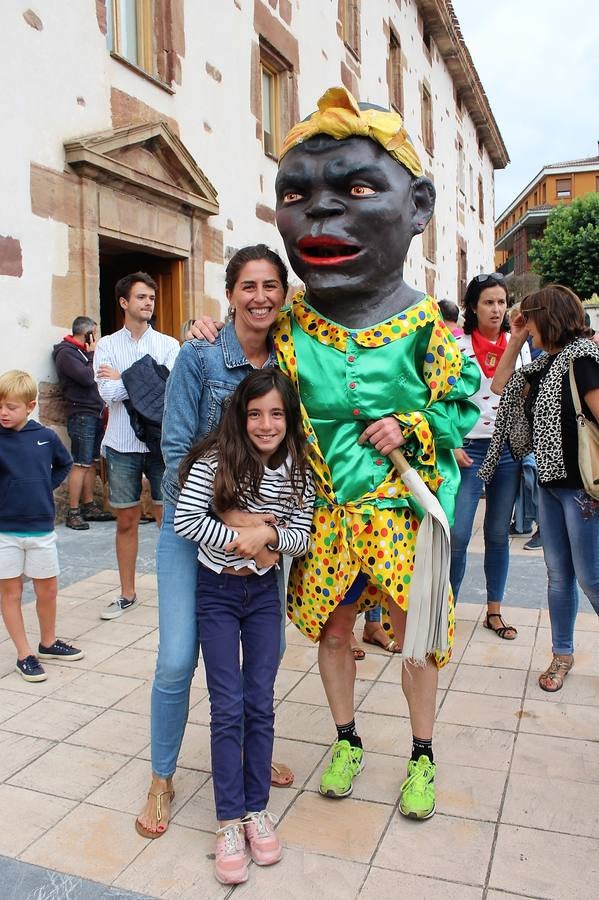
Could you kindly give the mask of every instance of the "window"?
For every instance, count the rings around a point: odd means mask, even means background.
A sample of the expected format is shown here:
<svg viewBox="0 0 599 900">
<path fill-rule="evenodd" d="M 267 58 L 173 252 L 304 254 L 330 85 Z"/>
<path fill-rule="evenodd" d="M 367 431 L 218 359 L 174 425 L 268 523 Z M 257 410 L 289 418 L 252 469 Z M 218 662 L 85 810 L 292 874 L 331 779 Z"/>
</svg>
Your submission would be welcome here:
<svg viewBox="0 0 599 900">
<path fill-rule="evenodd" d="M 345 44 L 359 60 L 360 56 L 360 0 L 342 0 L 341 10 L 342 37 Z"/>
<path fill-rule="evenodd" d="M 430 32 L 428 27 L 426 23 L 423 23 L 422 34 L 423 41 L 424 47 L 427 53 L 430 57 L 432 49 L 432 40 Z"/>
<path fill-rule="evenodd" d="M 458 296 L 460 300 L 463 300 L 467 285 L 467 252 L 464 246 L 460 246 L 460 242 L 462 245 L 464 241 L 458 238 L 459 243 L 458 248 Z"/>
<path fill-rule="evenodd" d="M 563 178 L 556 178 L 556 194 L 557 198 L 571 198 L 571 187 L 572 181 L 571 177 L 567 177 Z"/>
<path fill-rule="evenodd" d="M 390 33 L 389 52 L 389 94 L 390 104 L 401 114 L 403 107 L 402 62 L 401 61 L 401 47 L 399 39 L 393 31 Z"/>
<path fill-rule="evenodd" d="M 436 222 L 434 214 L 429 223 L 426 227 L 423 233 L 423 250 L 425 258 L 432 263 L 436 263 Z"/>
<path fill-rule="evenodd" d="M 421 127 L 423 144 L 428 153 L 432 155 L 434 147 L 433 137 L 432 106 L 432 100 L 430 90 L 426 85 L 421 84 Z"/>
<path fill-rule="evenodd" d="M 457 163 L 457 174 L 458 186 L 461 192 L 465 194 L 465 156 L 462 138 L 458 136 L 457 141 L 457 152 L 458 156 Z"/>
<path fill-rule="evenodd" d="M 596 184 L 595 191 L 599 193 L 599 176 L 596 176 Z"/>
<path fill-rule="evenodd" d="M 277 74 L 261 63 L 262 116 L 262 133 L 264 150 L 266 154 L 274 157 L 278 154 L 279 140 L 277 97 Z"/>
<path fill-rule="evenodd" d="M 474 173 L 472 165 L 469 165 L 469 198 L 472 209 L 475 207 L 475 202 L 474 179 Z"/>
<path fill-rule="evenodd" d="M 293 70 L 289 63 L 270 46 L 261 40 L 260 45 L 260 70 L 259 75 L 260 105 L 259 112 L 264 153 L 277 159 L 282 139 L 295 120 L 292 110 Z"/>
<path fill-rule="evenodd" d="M 483 181 L 482 176 L 478 176 L 478 205 L 479 219 L 481 223 L 484 223 L 484 194 Z"/>
<path fill-rule="evenodd" d="M 107 37 L 109 49 L 134 65 L 153 75 L 155 74 L 154 31 L 154 0 L 106 0 L 107 18 Z"/>
</svg>

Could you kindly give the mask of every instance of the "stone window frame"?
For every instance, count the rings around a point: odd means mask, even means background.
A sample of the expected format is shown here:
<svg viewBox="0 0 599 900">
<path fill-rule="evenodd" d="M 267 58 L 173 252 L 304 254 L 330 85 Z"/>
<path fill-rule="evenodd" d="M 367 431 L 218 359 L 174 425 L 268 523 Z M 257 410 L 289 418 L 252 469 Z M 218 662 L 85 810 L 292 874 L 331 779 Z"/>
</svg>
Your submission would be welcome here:
<svg viewBox="0 0 599 900">
<path fill-rule="evenodd" d="M 426 260 L 436 265 L 437 257 L 437 228 L 435 215 L 433 214 L 423 233 L 423 252 Z"/>
<path fill-rule="evenodd" d="M 482 175 L 478 175 L 478 208 L 479 220 L 483 225 L 485 220 L 484 209 L 484 187 Z"/>
<path fill-rule="evenodd" d="M 272 159 L 277 160 L 283 137 L 291 127 L 291 113 L 292 101 L 289 89 L 293 79 L 293 66 L 261 36 L 259 44 L 260 64 L 260 136 L 265 155 Z M 269 142 L 265 137 L 266 133 L 264 129 L 264 109 L 263 76 L 266 72 L 272 80 L 271 85 L 273 93 L 270 114 L 274 127 L 271 133 L 271 146 L 267 146 Z"/>
<path fill-rule="evenodd" d="M 389 97 L 390 106 L 403 116 L 403 107 L 404 105 L 402 59 L 401 42 L 399 34 L 393 25 L 389 23 L 388 66 L 388 75 Z"/>
<path fill-rule="evenodd" d="M 456 140 L 457 162 L 457 183 L 459 191 L 466 197 L 466 161 L 463 137 L 458 133 Z"/>
<path fill-rule="evenodd" d="M 421 109 L 421 138 L 426 151 L 430 156 L 434 156 L 433 110 L 432 105 L 432 92 L 429 84 L 422 80 L 420 83 Z"/>
<path fill-rule="evenodd" d="M 173 60 L 168 58 L 172 55 L 169 51 L 173 42 L 170 0 L 134 0 L 138 51 L 136 61 L 125 55 L 119 33 L 122 11 L 121 4 L 124 0 L 104 0 L 106 9 L 106 40 L 111 57 L 137 74 L 172 94 L 175 92 L 171 86 L 176 74 L 171 69 Z"/>
<path fill-rule="evenodd" d="M 361 0 L 340 0 L 339 11 L 341 23 L 341 34 L 345 46 L 359 62 L 361 59 Z"/>
</svg>

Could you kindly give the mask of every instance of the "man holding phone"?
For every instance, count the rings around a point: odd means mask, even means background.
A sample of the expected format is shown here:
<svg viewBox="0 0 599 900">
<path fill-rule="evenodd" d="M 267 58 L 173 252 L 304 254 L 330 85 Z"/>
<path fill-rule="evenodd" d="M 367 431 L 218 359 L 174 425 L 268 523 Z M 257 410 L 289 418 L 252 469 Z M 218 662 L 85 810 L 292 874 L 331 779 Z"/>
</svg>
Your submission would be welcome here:
<svg viewBox="0 0 599 900">
<path fill-rule="evenodd" d="M 89 521 L 108 521 L 114 519 L 111 514 L 102 510 L 94 501 L 94 491 L 96 476 L 96 462 L 100 457 L 100 448 L 103 432 L 104 403 L 100 396 L 94 376 L 93 362 L 97 333 L 97 323 L 89 317 L 79 316 L 73 321 L 72 332 L 53 348 L 53 356 L 67 410 L 67 428 L 71 443 L 71 452 L 74 462 L 69 478 L 69 509 L 65 525 L 75 530 L 89 530 Z"/>
</svg>

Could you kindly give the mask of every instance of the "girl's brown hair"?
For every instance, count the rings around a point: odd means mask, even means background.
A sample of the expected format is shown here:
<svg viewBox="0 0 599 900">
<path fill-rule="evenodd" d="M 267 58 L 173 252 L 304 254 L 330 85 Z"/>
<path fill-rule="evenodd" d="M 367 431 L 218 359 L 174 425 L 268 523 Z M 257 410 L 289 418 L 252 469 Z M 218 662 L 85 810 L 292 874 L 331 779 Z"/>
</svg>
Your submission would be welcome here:
<svg viewBox="0 0 599 900">
<path fill-rule="evenodd" d="M 248 403 L 276 389 L 282 398 L 286 421 L 286 436 L 269 462 L 275 467 L 283 464 L 289 455 L 290 459 L 289 475 L 294 489 L 294 498 L 299 505 L 307 487 L 307 476 L 306 441 L 302 426 L 299 399 L 291 381 L 275 366 L 251 372 L 238 386 L 227 402 L 218 427 L 205 438 L 192 447 L 181 463 L 179 475 L 181 487 L 185 482 L 194 463 L 200 458 L 216 455 L 218 461 L 213 490 L 216 512 L 224 512 L 232 508 L 245 509 L 248 495 L 254 500 L 259 497 L 260 486 L 264 472 L 264 465 L 247 432 Z"/>
<path fill-rule="evenodd" d="M 583 305 L 577 295 L 567 287 L 557 284 L 551 284 L 529 295 L 521 301 L 520 312 L 526 319 L 531 318 L 538 329 L 543 348 L 547 350 L 560 349 L 580 337 L 590 337 L 592 332 L 585 324 Z"/>
</svg>

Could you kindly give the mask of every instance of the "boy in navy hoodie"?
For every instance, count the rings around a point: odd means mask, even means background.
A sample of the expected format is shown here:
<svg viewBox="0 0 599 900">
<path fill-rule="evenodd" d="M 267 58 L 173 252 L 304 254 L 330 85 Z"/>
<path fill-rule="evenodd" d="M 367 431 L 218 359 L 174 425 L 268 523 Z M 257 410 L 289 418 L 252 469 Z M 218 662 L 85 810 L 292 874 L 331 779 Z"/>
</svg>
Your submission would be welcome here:
<svg viewBox="0 0 599 900">
<path fill-rule="evenodd" d="M 71 456 L 53 431 L 28 418 L 36 404 L 37 388 L 34 380 L 25 372 L 13 369 L 0 377 L 0 589 L 2 616 L 8 633 L 16 647 L 17 655 L 16 669 L 26 681 L 43 681 L 47 677 L 39 659 L 77 660 L 84 656 L 83 652 L 55 637 L 58 561 L 54 523 L 55 512 L 53 491 L 67 476 L 72 464 Z M 37 601 L 36 607 L 40 628 L 40 642 L 37 656 L 33 652 L 26 636 L 21 606 L 23 575 L 32 579 Z"/>
</svg>

